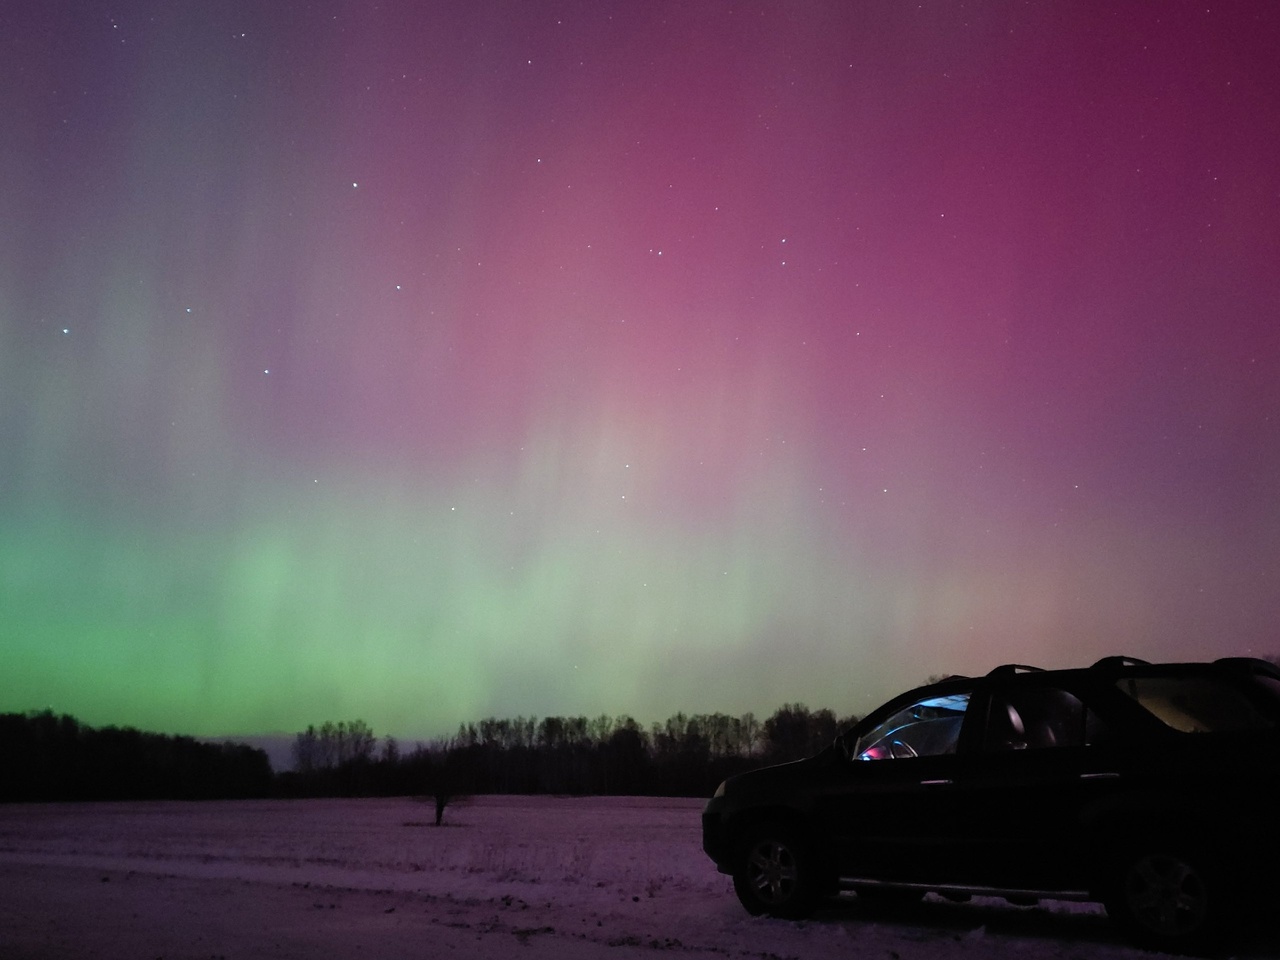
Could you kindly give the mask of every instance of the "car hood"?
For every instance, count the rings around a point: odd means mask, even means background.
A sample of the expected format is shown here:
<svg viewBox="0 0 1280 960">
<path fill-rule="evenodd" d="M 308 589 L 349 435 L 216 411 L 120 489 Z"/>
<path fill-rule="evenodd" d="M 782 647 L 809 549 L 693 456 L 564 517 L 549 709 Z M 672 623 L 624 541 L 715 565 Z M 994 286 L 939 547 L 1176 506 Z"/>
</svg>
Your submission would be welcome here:
<svg viewBox="0 0 1280 960">
<path fill-rule="evenodd" d="M 832 761 L 832 751 L 825 750 L 815 756 L 796 761 L 764 767 L 742 773 L 728 779 L 725 784 L 724 796 L 738 798 L 769 793 L 779 787 L 785 786 L 788 791 L 801 790 L 806 784 L 815 782 L 823 770 L 829 767 Z"/>
</svg>

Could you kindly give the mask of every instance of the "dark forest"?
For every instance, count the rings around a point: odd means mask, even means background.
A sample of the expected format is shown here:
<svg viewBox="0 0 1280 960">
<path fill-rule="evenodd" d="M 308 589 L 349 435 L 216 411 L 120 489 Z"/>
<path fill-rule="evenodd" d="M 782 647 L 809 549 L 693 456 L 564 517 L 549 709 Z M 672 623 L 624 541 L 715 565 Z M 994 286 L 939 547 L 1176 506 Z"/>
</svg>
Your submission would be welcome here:
<svg viewBox="0 0 1280 960">
<path fill-rule="evenodd" d="M 832 711 L 788 703 L 761 722 L 752 715 L 680 714 L 646 728 L 630 717 L 489 718 L 460 726 L 455 736 L 404 745 L 392 737 L 379 737 L 361 720 L 322 723 L 297 734 L 292 745 L 294 769 L 274 772 L 265 751 L 238 743 L 210 743 L 192 737 L 149 733 L 126 727 L 95 728 L 51 711 L 0 714 L 0 802 L 172 799 L 238 799 L 271 797 L 432 796 L 442 803 L 455 796 L 492 793 L 521 794 L 708 796 L 725 777 L 761 765 L 799 759 L 825 748 L 855 717 L 839 719 Z"/>
</svg>

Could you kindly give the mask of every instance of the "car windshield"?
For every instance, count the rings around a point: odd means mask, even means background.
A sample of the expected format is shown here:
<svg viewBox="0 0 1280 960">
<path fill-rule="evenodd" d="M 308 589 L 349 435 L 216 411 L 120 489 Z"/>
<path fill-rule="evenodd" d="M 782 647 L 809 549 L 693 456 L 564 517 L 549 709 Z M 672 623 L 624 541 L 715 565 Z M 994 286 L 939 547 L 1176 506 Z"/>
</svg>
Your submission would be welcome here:
<svg viewBox="0 0 1280 960">
<path fill-rule="evenodd" d="M 1203 676 L 1135 676 L 1121 679 L 1116 685 L 1150 713 L 1170 728 L 1187 733 L 1233 732 L 1273 728 L 1276 720 L 1263 714 L 1243 692 L 1223 679 Z"/>
<path fill-rule="evenodd" d="M 963 717 L 969 701 L 969 694 L 966 692 L 922 699 L 897 712 L 858 738 L 851 752 L 857 760 L 895 759 L 949 754 L 955 752 Z"/>
</svg>

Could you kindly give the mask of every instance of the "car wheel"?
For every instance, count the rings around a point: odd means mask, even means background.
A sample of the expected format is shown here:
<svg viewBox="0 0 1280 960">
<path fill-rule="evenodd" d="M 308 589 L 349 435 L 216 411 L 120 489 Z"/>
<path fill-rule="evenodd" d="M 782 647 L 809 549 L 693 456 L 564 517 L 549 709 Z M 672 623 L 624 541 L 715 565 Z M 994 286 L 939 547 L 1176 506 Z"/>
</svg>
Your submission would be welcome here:
<svg viewBox="0 0 1280 960">
<path fill-rule="evenodd" d="M 1107 913 L 1144 946 L 1169 951 L 1198 951 L 1210 947 L 1220 929 L 1226 906 L 1222 901 L 1212 875 L 1193 859 L 1174 852 L 1136 854 L 1122 862 L 1115 888 L 1106 903 Z"/>
<path fill-rule="evenodd" d="M 793 919 L 807 915 L 812 909 L 820 889 L 815 861 L 810 849 L 790 828 L 780 825 L 758 828 L 749 835 L 743 846 L 738 866 L 733 875 L 735 892 L 748 913 Z"/>
</svg>

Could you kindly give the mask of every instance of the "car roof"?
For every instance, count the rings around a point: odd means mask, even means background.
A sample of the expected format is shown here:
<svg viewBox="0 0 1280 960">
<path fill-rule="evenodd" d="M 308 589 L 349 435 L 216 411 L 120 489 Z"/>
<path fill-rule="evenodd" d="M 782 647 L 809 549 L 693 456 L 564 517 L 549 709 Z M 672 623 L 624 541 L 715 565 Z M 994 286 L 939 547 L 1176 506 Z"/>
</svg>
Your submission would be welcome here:
<svg viewBox="0 0 1280 960">
<path fill-rule="evenodd" d="M 1105 657 L 1086 667 L 1047 669 L 1027 664 L 1007 663 L 995 667 L 983 676 L 993 679 L 1007 679 L 1025 676 L 1029 678 L 1043 678 L 1071 676 L 1101 676 L 1112 678 L 1135 675 L 1182 673 L 1229 673 L 1267 676 L 1280 679 L 1280 665 L 1260 658 L 1244 657 L 1224 657 L 1211 661 L 1189 662 L 1163 662 L 1155 663 L 1129 656 L 1114 655 Z M 916 689 L 946 688 L 957 685 L 961 681 L 974 681 L 983 678 L 960 675 L 951 675 Z"/>
<path fill-rule="evenodd" d="M 1265 676 L 1280 681 L 1280 665 L 1259 658 L 1241 657 L 1219 658 L 1213 661 L 1153 663 L 1133 657 L 1116 655 L 1102 658 L 1089 666 L 1057 669 L 1048 669 L 1022 664 L 1005 664 L 995 667 L 983 676 L 952 675 L 903 691 L 882 704 L 863 719 L 878 715 L 910 699 L 925 696 L 948 696 L 971 690 L 987 681 L 1037 684 L 1059 680 L 1092 685 L 1100 681 L 1110 683 L 1125 677 L 1211 674 L 1241 676 Z"/>
</svg>

